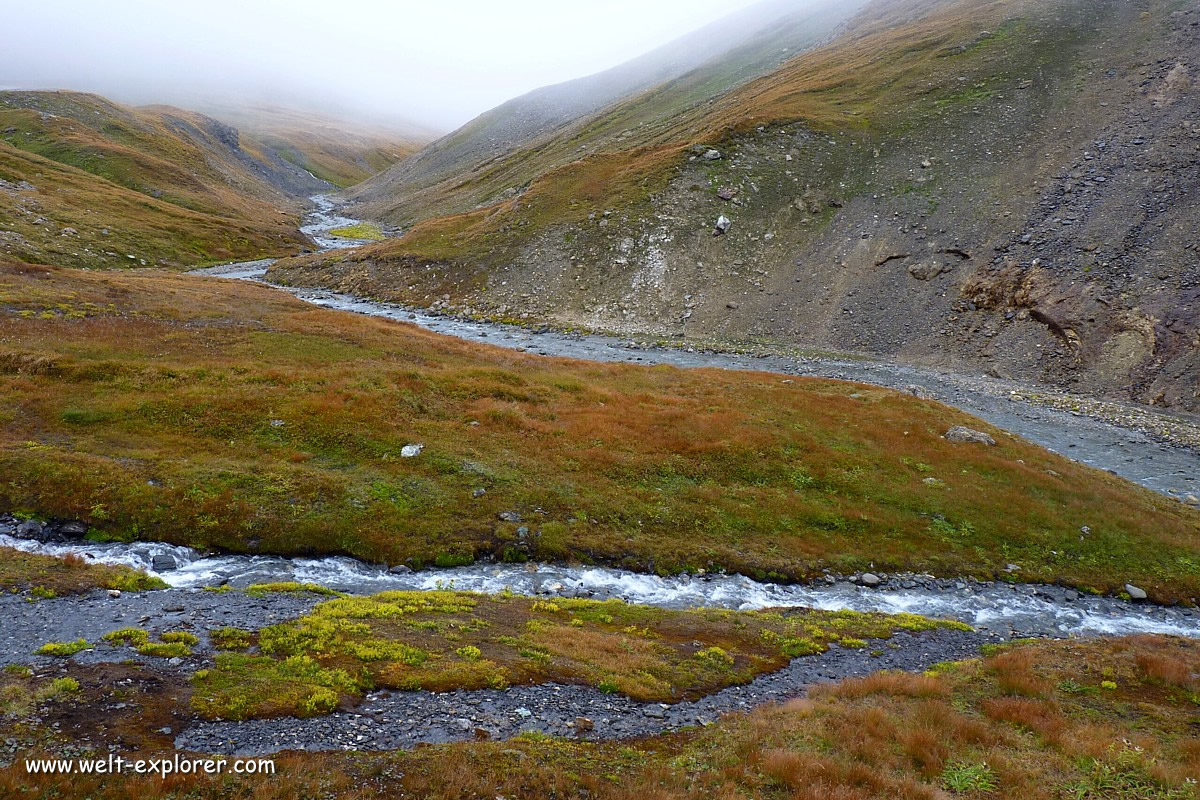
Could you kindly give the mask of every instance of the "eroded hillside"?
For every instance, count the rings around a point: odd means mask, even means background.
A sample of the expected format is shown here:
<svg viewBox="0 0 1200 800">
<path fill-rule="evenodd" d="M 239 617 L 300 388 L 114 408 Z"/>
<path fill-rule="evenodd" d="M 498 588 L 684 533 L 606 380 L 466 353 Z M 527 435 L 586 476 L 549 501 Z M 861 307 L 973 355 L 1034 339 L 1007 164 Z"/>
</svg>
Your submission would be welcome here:
<svg viewBox="0 0 1200 800">
<path fill-rule="evenodd" d="M 495 206 L 421 224 L 402 239 L 349 253 L 284 261 L 271 272 L 276 281 L 320 285 L 485 316 L 538 320 L 651 336 L 856 351 L 1031 379 L 1183 409 L 1198 409 L 1200 265 L 1192 235 L 1200 220 L 1192 194 L 1200 137 L 1190 65 L 1200 56 L 1200 12 L 1192 0 L 1050 0 L 909 0 L 869 5 L 831 44 L 794 58 L 776 73 L 679 112 L 670 127 L 632 149 L 589 156 L 529 178 L 529 189 Z M 633 112 L 637 98 L 606 111 L 614 120 Z M 721 216 L 730 222 L 726 234 L 713 235 Z"/>
</svg>

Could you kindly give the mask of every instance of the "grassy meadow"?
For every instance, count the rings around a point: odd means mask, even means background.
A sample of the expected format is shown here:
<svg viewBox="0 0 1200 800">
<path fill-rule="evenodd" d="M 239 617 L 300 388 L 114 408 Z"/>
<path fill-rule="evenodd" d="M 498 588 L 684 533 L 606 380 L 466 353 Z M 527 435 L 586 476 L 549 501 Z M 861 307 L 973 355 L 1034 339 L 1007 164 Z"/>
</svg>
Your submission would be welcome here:
<svg viewBox="0 0 1200 800">
<path fill-rule="evenodd" d="M 1019 579 L 1055 581 L 1104 592 L 1134 581 L 1158 600 L 1188 600 L 1200 589 L 1199 514 L 1114 476 L 1070 462 L 941 405 L 873 387 L 762 374 L 580 363 L 466 343 L 393 322 L 320 310 L 263 286 L 155 272 L 101 273 L 12 264 L 0 274 L 0 507 L 46 516 L 82 519 L 105 536 L 164 540 L 204 548 L 289 554 L 342 553 L 390 564 L 454 566 L 482 558 L 610 563 L 647 571 L 735 570 L 760 578 L 804 578 L 822 570 L 899 569 L 991 576 L 1016 563 Z M 998 446 L 951 444 L 941 434 L 959 423 L 992 431 Z M 408 444 L 425 445 L 416 458 L 401 455 Z"/>
</svg>

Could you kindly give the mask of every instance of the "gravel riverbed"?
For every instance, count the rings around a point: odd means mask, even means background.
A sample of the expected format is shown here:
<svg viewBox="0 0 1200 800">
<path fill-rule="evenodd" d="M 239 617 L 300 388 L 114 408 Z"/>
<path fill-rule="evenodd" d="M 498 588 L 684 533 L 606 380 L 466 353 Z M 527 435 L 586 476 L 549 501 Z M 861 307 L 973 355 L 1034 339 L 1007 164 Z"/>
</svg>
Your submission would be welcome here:
<svg viewBox="0 0 1200 800">
<path fill-rule="evenodd" d="M 942 630 L 916 634 L 898 633 L 889 640 L 869 640 L 865 649 L 848 649 L 833 645 L 827 653 L 795 659 L 786 668 L 696 700 L 670 704 L 644 704 L 590 687 L 549 684 L 511 687 L 507 689 L 446 692 L 376 692 L 354 710 L 308 719 L 255 720 L 242 722 L 204 722 L 191 726 L 175 739 L 177 749 L 241 756 L 265 755 L 286 750 L 381 750 L 409 748 L 421 743 L 440 743 L 478 739 L 507 739 L 527 731 L 592 739 L 617 739 L 643 737 L 716 721 L 722 714 L 737 712 L 803 695 L 814 684 L 870 674 L 883 669 L 921 671 L 939 662 L 973 657 L 992 638 L 980 633 Z"/>
</svg>

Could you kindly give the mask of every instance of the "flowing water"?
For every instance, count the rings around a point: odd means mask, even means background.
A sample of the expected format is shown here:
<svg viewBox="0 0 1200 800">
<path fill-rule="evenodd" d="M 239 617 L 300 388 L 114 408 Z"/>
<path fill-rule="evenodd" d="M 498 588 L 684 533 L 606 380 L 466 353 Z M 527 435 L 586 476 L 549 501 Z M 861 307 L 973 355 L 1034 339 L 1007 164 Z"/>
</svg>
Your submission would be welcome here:
<svg viewBox="0 0 1200 800">
<path fill-rule="evenodd" d="M 187 589 L 284 581 L 310 582 L 352 593 L 450 588 L 488 593 L 513 592 L 530 595 L 610 599 L 670 608 L 703 606 L 742 609 L 803 606 L 832 610 L 903 612 L 964 621 L 980 629 L 1004 634 L 1071 635 L 1166 633 L 1200 637 L 1200 611 L 1135 604 L 1113 598 L 1093 597 L 1056 587 L 932 579 L 921 576 L 895 578 L 879 589 L 843 581 L 813 585 L 787 585 L 758 582 L 740 575 L 718 575 L 661 577 L 608 568 L 549 565 L 482 564 L 451 569 L 399 573 L 347 557 L 303 558 L 204 554 L 186 547 L 159 543 L 78 542 L 44 543 L 0 533 L 0 545 L 55 556 L 76 554 L 96 563 L 128 565 L 157 575 L 174 588 Z"/>
</svg>

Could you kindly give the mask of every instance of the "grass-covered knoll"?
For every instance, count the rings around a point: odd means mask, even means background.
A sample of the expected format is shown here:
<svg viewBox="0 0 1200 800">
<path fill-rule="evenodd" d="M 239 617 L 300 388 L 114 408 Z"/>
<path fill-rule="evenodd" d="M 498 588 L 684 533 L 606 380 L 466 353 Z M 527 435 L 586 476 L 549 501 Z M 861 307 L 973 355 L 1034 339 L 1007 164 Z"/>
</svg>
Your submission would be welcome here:
<svg viewBox="0 0 1200 800">
<path fill-rule="evenodd" d="M 11 592 L 29 591 L 32 598 L 41 599 L 86 592 L 98 588 L 137 591 L 163 588 L 167 585 L 159 579 L 125 566 L 93 564 L 81 557 L 70 555 L 64 558 L 28 553 L 14 549 L 0 547 L 0 591 Z"/>
<path fill-rule="evenodd" d="M 65 92 L 0 92 L 0 217 L 6 221 L 0 240 L 0 254 L 26 261 L 47 261 L 88 267 L 187 266 L 208 262 L 296 253 L 306 242 L 296 229 L 301 208 L 297 196 L 317 191 L 321 184 L 295 168 L 273 159 L 260 145 L 235 130 L 199 114 L 167 107 L 129 108 L 93 95 Z"/>
<path fill-rule="evenodd" d="M 28 775 L 20 758 L 0 772 L 0 794 L 20 800 L 52 796 L 89 796 L 97 800 L 347 798 L 421 797 L 430 800 L 504 796 L 544 800 L 567 797 L 619 800 L 650 798 L 729 798 L 733 800 L 947 800 L 960 797 L 1023 800 L 1195 800 L 1200 776 L 1200 751 L 1194 731 L 1198 687 L 1194 672 L 1200 649 L 1198 642 L 1158 637 L 1032 643 L 977 661 L 964 662 L 923 675 L 882 674 L 824 687 L 807 699 L 720 720 L 712 726 L 634 741 L 588 742 L 528 735 L 510 741 L 461 743 L 386 753 L 280 754 L 276 774 L 266 778 L 217 776 L 125 777 L 119 781 L 87 776 Z"/>
<path fill-rule="evenodd" d="M 442 591 L 434 592 L 388 592 L 369 597 L 346 597 L 323 603 L 298 620 L 267 627 L 257 633 L 255 652 L 219 654 L 215 668 L 196 673 L 192 706 L 202 716 L 238 719 L 282 714 L 309 715 L 328 711 L 372 688 L 443 691 L 548 682 L 585 684 L 645 701 L 676 701 L 709 693 L 782 666 L 791 658 L 824 652 L 832 641 L 846 647 L 885 646 L 865 640 L 887 639 L 896 630 L 917 631 L 967 626 L 914 616 L 797 610 L 774 613 L 702 609 L 682 611 L 631 605 L 618 601 L 557 600 L 550 602 L 519 596 Z M 224 643 L 235 637 L 226 632 L 213 634 Z"/>
<path fill-rule="evenodd" d="M 942 574 L 998 574 L 1015 562 L 1022 577 L 1118 591 L 1129 580 L 1163 600 L 1195 598 L 1200 583 L 1200 514 L 1168 499 L 1015 439 L 953 409 L 883 389 L 777 375 L 577 363 L 462 342 L 398 323 L 318 309 L 262 286 L 181 275 L 98 273 L 43 267 L 0 267 L 0 506 L 83 521 L 111 535 L 160 539 L 196 546 L 283 553 L 339 552 L 390 563 L 457 564 L 479 557 L 602 561 L 662 572 L 719 567 L 760 576 L 815 576 L 822 567 L 930 570 Z M 941 435 L 960 424 L 992 431 L 997 447 L 949 443 Z M 402 457 L 408 444 L 424 444 L 420 456 Z"/>
</svg>

